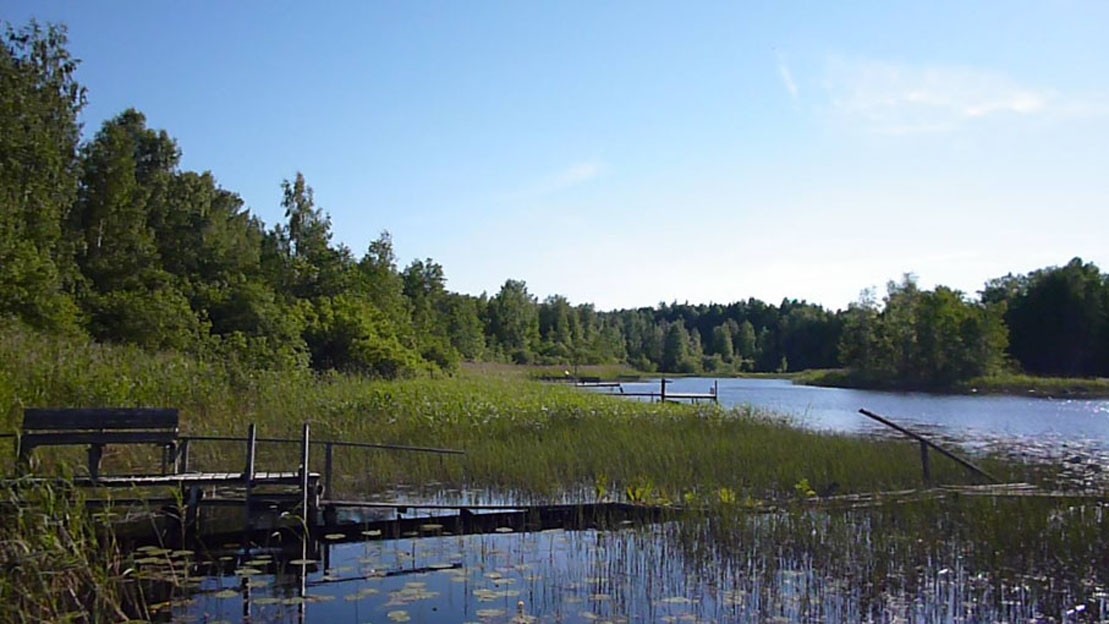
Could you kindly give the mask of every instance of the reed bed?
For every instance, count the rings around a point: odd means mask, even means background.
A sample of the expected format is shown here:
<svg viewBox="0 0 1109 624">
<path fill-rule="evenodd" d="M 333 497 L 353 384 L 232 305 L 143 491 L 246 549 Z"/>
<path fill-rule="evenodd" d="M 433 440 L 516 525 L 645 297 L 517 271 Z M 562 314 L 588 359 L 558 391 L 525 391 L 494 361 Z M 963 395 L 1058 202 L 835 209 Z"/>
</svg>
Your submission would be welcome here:
<svg viewBox="0 0 1109 624">
<path fill-rule="evenodd" d="M 256 423 L 262 436 L 297 438 L 303 421 L 311 423 L 314 439 L 455 448 L 466 452 L 462 458 L 344 448 L 336 452 L 337 484 L 350 496 L 396 486 L 435 482 L 445 487 L 491 490 L 533 501 L 552 497 L 635 498 L 660 502 L 720 497 L 778 499 L 802 492 L 828 494 L 914 487 L 921 481 L 917 446 L 901 441 L 879 441 L 799 430 L 782 418 L 752 410 L 635 402 L 527 379 L 523 376 L 467 371 L 453 378 L 382 381 L 301 372 L 245 371 L 176 354 L 151 355 L 133 348 L 102 345 L 10 329 L 0 332 L 0 409 L 6 431 L 17 431 L 23 406 L 161 406 L 181 409 L 184 434 L 243 436 L 249 423 Z M 192 453 L 197 466 L 240 470 L 243 453 L 231 444 L 195 444 Z M 275 445 L 261 448 L 260 467 L 289 470 L 295 450 Z M 150 460 L 136 448 L 108 449 L 107 465 L 123 470 Z M 937 482 L 964 483 L 970 478 L 962 469 L 937 456 L 933 470 Z M 1012 478 L 1025 477 L 1013 466 L 985 460 L 991 469 Z"/>
</svg>

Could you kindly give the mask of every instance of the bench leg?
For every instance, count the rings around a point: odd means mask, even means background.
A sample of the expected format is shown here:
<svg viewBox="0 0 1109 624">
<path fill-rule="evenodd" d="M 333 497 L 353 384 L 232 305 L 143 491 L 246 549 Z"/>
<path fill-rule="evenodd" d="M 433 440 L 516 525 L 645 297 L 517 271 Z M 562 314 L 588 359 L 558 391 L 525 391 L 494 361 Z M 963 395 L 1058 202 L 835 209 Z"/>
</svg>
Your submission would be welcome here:
<svg viewBox="0 0 1109 624">
<path fill-rule="evenodd" d="M 99 478 L 103 452 L 103 444 L 90 444 L 88 448 L 88 466 L 90 478 L 95 482 Z"/>
</svg>

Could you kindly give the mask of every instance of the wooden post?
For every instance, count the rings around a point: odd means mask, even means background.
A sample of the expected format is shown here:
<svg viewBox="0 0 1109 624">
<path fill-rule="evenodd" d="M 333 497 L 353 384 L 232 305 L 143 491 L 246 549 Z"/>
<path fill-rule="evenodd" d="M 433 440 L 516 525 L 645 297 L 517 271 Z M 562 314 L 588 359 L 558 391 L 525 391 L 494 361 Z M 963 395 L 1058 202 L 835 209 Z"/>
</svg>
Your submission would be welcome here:
<svg viewBox="0 0 1109 624">
<path fill-rule="evenodd" d="M 309 505 L 309 457 L 310 435 L 310 425 L 306 421 L 303 425 L 302 435 L 300 471 L 302 502 L 302 511 L 306 530 L 312 520 Z M 307 535 L 305 535 L 305 540 L 307 539 Z"/>
<path fill-rule="evenodd" d="M 325 464 L 324 487 L 325 496 L 334 500 L 332 493 L 333 458 L 333 443 L 329 441 L 326 445 L 325 450 Z"/>
<path fill-rule="evenodd" d="M 666 387 L 667 381 L 665 378 L 661 378 L 660 383 L 660 403 L 666 403 Z"/>
<path fill-rule="evenodd" d="M 252 422 L 248 428 L 247 462 L 243 477 L 245 484 L 244 505 L 246 525 L 249 529 L 251 521 L 251 511 L 252 493 L 255 476 L 257 434 L 256 425 Z"/>
<path fill-rule="evenodd" d="M 178 473 L 187 473 L 189 470 L 189 438 L 185 438 L 180 441 L 179 452 L 178 450 L 179 456 L 176 469 Z"/>
<path fill-rule="evenodd" d="M 718 392 L 718 379 L 714 379 L 713 390 L 712 395 L 713 393 L 713 399 L 714 403 L 719 403 Z"/>
<path fill-rule="evenodd" d="M 199 535 L 200 511 L 200 506 L 203 495 L 201 487 L 194 484 L 187 487 L 186 507 L 185 516 L 185 534 L 187 539 L 191 536 Z"/>
<path fill-rule="evenodd" d="M 930 441 L 926 438 L 866 409 L 858 409 L 860 413 L 889 427 L 900 432 L 913 439 L 918 440 L 921 444 L 933 448 L 939 453 L 955 461 L 973 473 L 981 476 L 986 479 L 995 483 L 1000 483 L 1000 480 L 993 476 L 974 464 L 963 458 Z"/>
<path fill-rule="evenodd" d="M 920 447 L 923 481 L 925 485 L 931 485 L 932 481 L 931 469 L 929 451 L 929 445 L 923 441 L 920 441 Z"/>
<path fill-rule="evenodd" d="M 89 445 L 88 450 L 88 466 L 90 477 L 94 482 L 99 479 L 101 463 L 103 452 L 103 445 L 94 443 Z"/>
</svg>

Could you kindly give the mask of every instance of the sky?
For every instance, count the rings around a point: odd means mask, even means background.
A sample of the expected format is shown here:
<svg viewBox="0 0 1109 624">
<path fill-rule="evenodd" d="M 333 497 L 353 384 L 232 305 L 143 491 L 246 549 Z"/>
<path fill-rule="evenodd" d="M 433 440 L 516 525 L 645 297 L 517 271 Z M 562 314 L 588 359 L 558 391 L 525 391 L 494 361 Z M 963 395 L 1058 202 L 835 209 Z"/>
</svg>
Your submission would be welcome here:
<svg viewBox="0 0 1109 624">
<path fill-rule="evenodd" d="M 269 226 L 283 221 L 280 183 L 302 172 L 332 222 L 334 239 L 360 256 L 382 231 L 390 231 L 401 264 L 430 257 L 444 267 L 450 291 L 494 294 L 508 278 L 522 280 L 539 300 L 555 293 L 606 310 L 670 302 L 727 303 L 754 297 L 774 304 L 788 297 L 842 309 L 872 286 L 881 296 L 887 282 L 912 272 L 926 289 L 942 283 L 974 296 L 990 278 L 1064 264 L 1077 255 L 1109 272 L 1109 2 L 1027 1 L 833 2 L 519 2 L 449 1 L 217 2 L 0 0 L 0 17 L 19 26 L 30 19 L 66 24 L 89 102 L 82 115 L 85 137 L 130 106 L 178 140 L 185 170 L 208 171 Z"/>
</svg>

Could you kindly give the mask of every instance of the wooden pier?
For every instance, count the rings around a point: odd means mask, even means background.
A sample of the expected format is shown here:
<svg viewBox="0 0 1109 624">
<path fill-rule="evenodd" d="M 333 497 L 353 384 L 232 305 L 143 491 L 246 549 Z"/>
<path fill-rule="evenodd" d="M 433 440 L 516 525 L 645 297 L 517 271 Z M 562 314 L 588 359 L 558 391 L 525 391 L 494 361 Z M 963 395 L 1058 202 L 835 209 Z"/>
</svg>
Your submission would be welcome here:
<svg viewBox="0 0 1109 624">
<path fill-rule="evenodd" d="M 230 509 L 238 520 L 237 533 L 288 528 L 310 531 L 335 519 L 336 507 L 331 501 L 335 448 L 362 448 L 455 455 L 463 454 L 458 450 L 397 445 L 312 440 L 310 424 L 304 423 L 300 439 L 259 437 L 256 425 L 250 424 L 245 437 L 179 435 L 177 409 L 96 408 L 92 409 L 25 409 L 22 433 L 1 435 L 16 440 L 18 475 L 4 481 L 8 487 L 15 489 L 48 483 L 83 490 L 89 507 L 107 508 L 126 517 L 143 516 L 154 519 L 158 531 L 177 534 L 183 539 L 192 539 L 208 532 L 226 530 L 227 521 L 208 522 L 222 511 Z M 160 474 L 103 474 L 101 465 L 106 445 L 155 445 L 163 450 Z M 86 446 L 88 459 L 85 474 L 63 477 L 32 474 L 33 451 L 52 446 Z M 190 449 L 198 443 L 226 442 L 244 444 L 243 471 L 200 471 L 191 466 Z M 292 470 L 274 471 L 257 469 L 258 443 L 299 446 Z M 324 454 L 324 473 L 310 470 L 310 450 L 322 446 Z"/>
<path fill-rule="evenodd" d="M 687 393 L 669 392 L 666 386 L 674 381 L 663 377 L 659 381 L 659 391 L 629 391 L 624 388 L 623 382 L 577 382 L 574 386 L 582 388 L 607 388 L 612 390 L 611 395 L 647 399 L 651 402 L 687 402 L 694 404 L 704 401 L 718 403 L 718 381 L 714 379 L 713 384 L 708 393 Z"/>
</svg>

